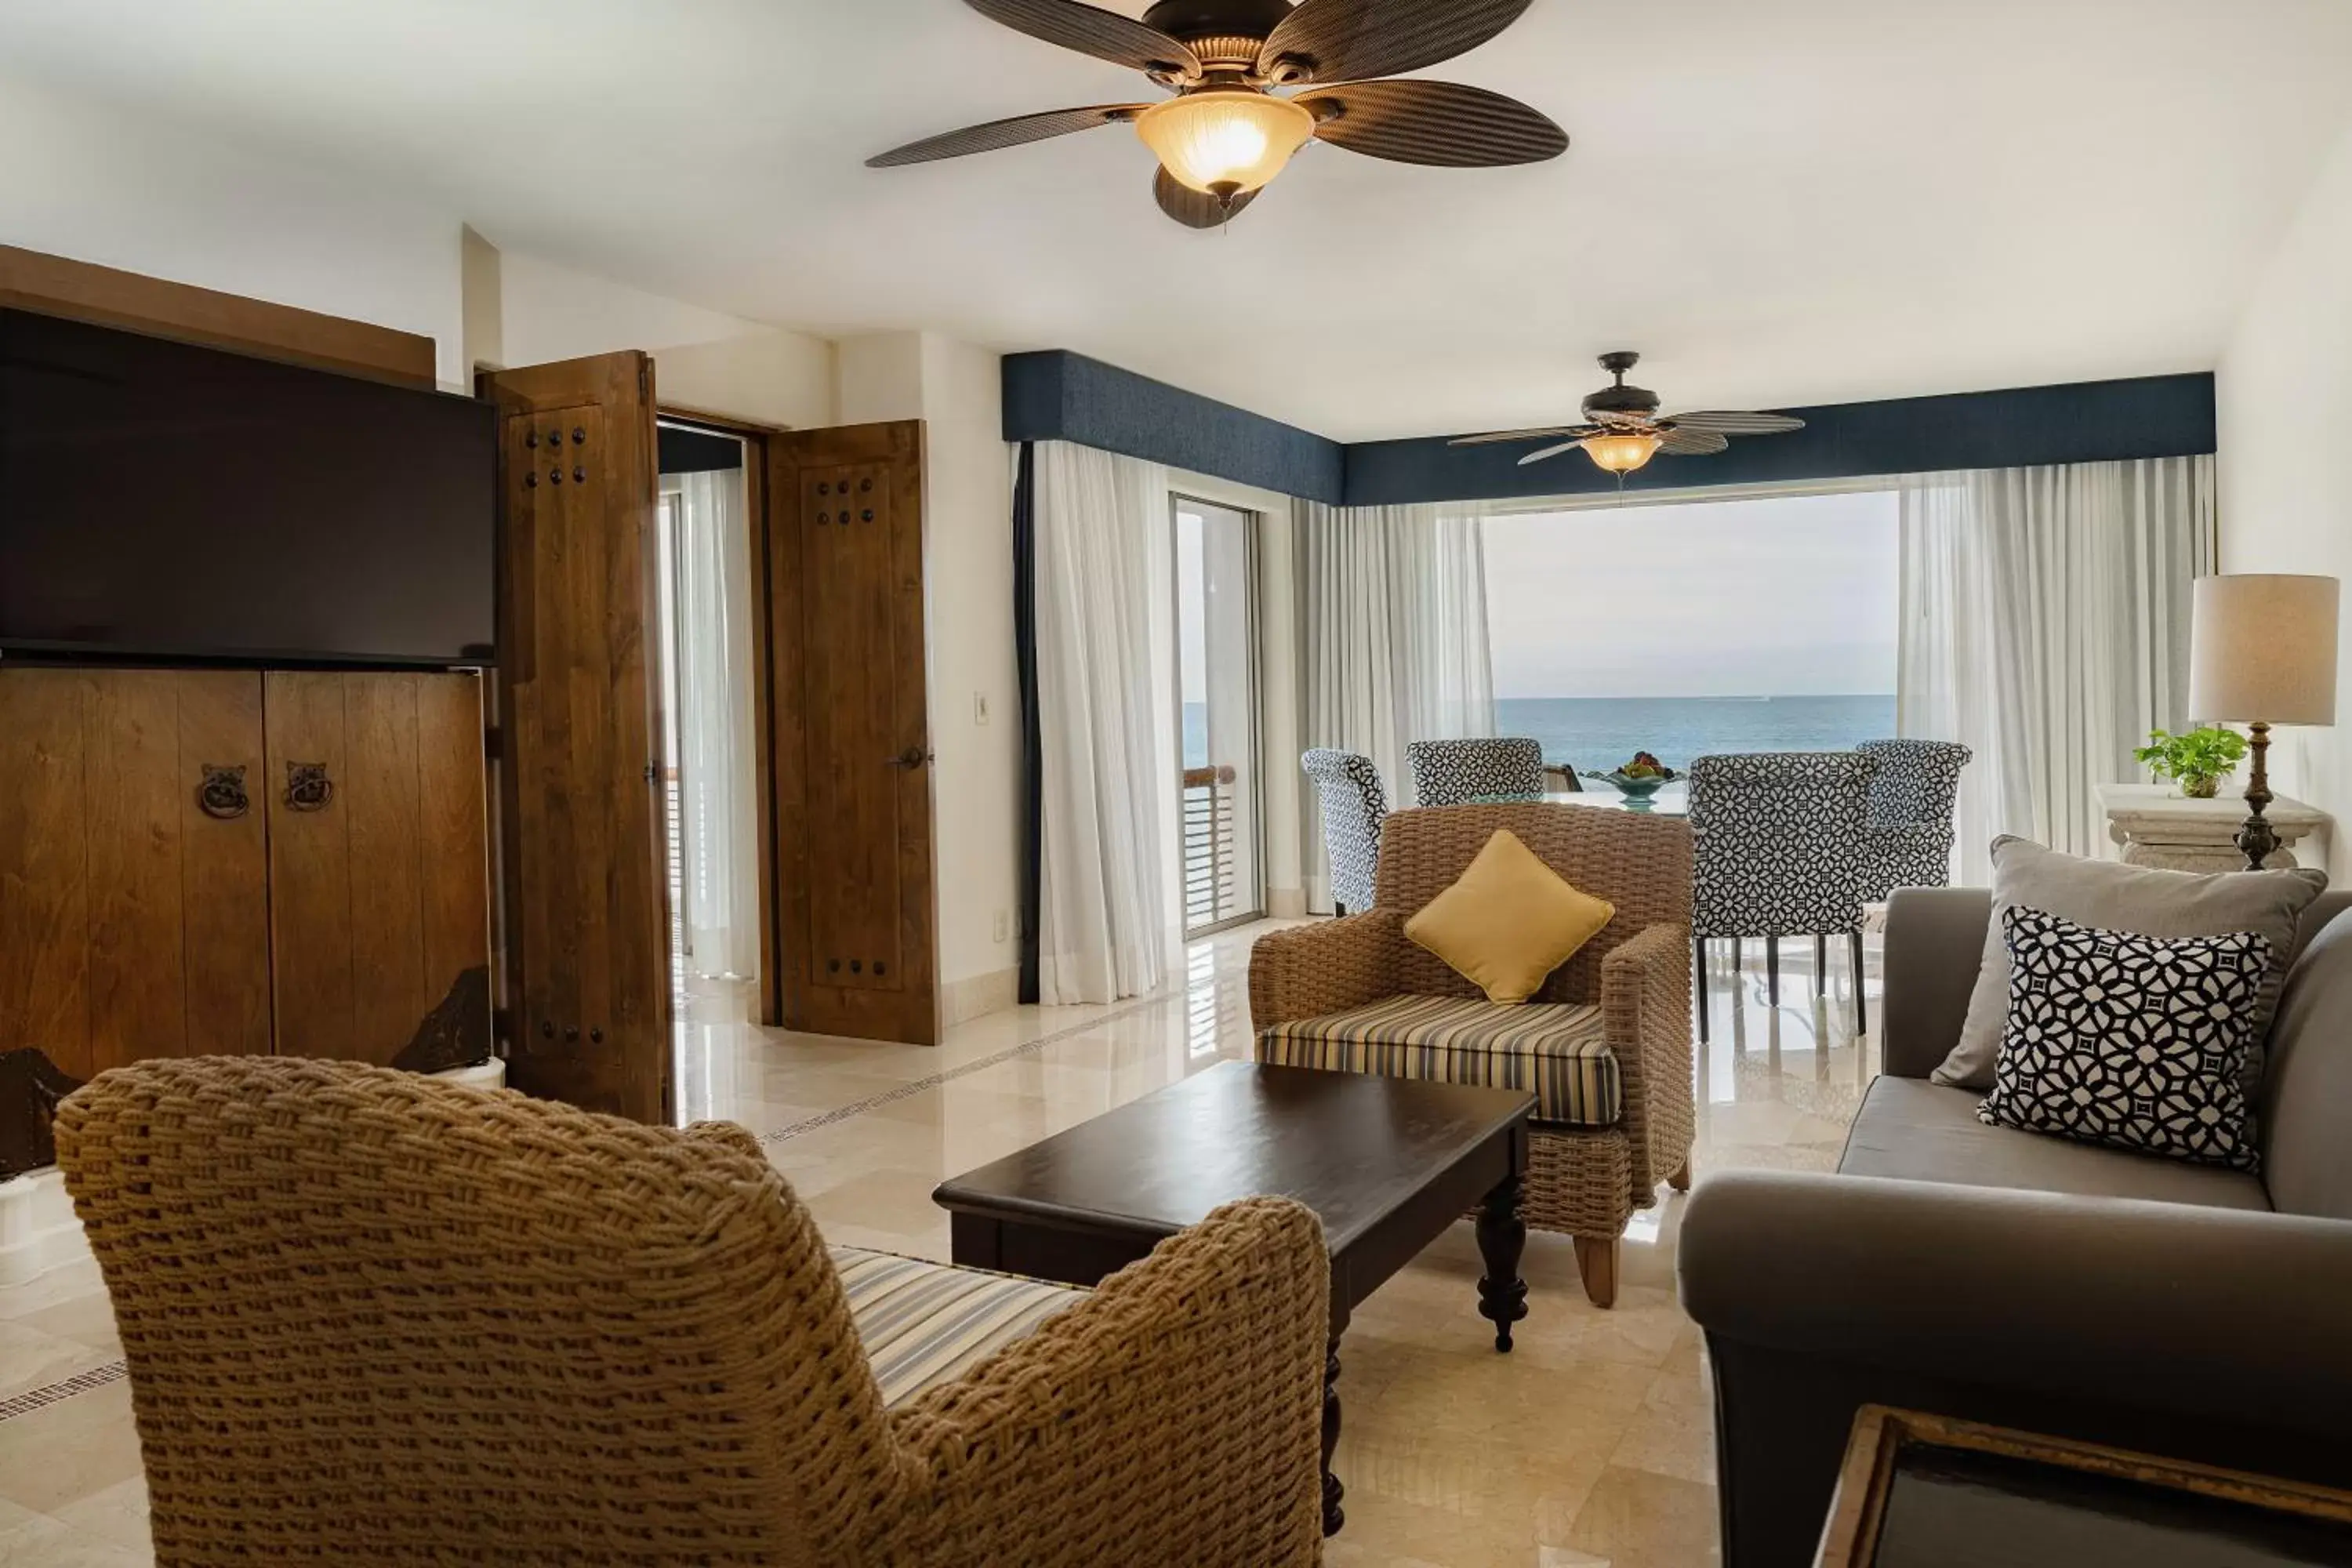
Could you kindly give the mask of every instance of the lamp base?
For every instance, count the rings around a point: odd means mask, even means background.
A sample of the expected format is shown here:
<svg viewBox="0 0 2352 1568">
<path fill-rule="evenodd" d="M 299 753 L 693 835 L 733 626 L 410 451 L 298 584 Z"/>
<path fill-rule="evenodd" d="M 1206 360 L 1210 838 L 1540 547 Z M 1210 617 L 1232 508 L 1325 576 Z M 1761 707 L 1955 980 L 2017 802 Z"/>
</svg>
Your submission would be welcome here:
<svg viewBox="0 0 2352 1568">
<path fill-rule="evenodd" d="M 2281 842 L 2264 813 L 2273 798 L 2268 785 L 2266 763 L 2270 726 L 2263 721 L 2250 724 L 2252 760 L 2250 782 L 2245 796 L 2251 813 L 2234 840 L 2246 858 L 2248 870 L 2267 870 L 2270 858 L 2280 850 Z"/>
</svg>

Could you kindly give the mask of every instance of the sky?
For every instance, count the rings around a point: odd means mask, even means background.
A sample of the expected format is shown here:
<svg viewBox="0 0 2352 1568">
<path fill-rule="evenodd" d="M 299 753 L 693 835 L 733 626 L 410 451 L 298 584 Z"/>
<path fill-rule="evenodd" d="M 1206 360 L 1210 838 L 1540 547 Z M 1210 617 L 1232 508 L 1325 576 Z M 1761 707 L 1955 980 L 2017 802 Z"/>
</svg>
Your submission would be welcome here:
<svg viewBox="0 0 2352 1568">
<path fill-rule="evenodd" d="M 1892 491 L 1720 502 L 1635 506 L 1487 519 L 1485 545 L 1496 695 L 1499 698 L 1769 696 L 1891 693 L 1895 689 L 1898 613 L 1897 499 Z"/>
</svg>

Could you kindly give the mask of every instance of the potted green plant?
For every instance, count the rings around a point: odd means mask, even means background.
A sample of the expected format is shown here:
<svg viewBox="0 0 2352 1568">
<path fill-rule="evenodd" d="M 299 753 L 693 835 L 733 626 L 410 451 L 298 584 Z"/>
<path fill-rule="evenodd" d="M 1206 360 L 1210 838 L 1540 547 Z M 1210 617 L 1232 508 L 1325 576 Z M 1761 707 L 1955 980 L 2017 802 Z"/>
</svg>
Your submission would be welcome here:
<svg viewBox="0 0 2352 1568">
<path fill-rule="evenodd" d="M 2220 781 L 2231 773 L 2248 751 L 2245 739 L 2227 727 L 2206 726 L 2175 736 L 2160 729 L 2150 731 L 2149 744 L 2135 751 L 2136 759 L 2149 766 L 2158 778 L 2173 780 L 2185 796 L 2202 799 L 2214 797 Z"/>
</svg>

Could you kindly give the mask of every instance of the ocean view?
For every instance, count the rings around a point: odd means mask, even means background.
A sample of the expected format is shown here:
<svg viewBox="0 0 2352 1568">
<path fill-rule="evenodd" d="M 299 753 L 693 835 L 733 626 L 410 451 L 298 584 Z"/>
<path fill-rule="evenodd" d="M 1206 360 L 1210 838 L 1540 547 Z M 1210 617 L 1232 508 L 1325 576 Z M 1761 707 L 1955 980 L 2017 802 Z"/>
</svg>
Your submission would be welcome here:
<svg viewBox="0 0 2352 1568">
<path fill-rule="evenodd" d="M 1547 761 L 1585 771 L 1609 771 L 1645 750 L 1680 772 L 1699 755 L 1759 752 L 1846 750 L 1862 741 L 1894 736 L 1895 699 L 1890 694 L 1874 695 L 1725 698 L 1578 698 L 1499 699 L 1496 703 L 1497 734 L 1540 740 Z"/>
<path fill-rule="evenodd" d="M 1756 752 L 1849 749 L 1861 741 L 1894 736 L 1895 700 L 1892 695 L 1717 698 L 1580 698 L 1501 699 L 1496 701 L 1496 733 L 1540 740 L 1547 762 L 1570 764 L 1580 771 L 1610 771 L 1645 749 L 1679 772 L 1698 755 Z M 1205 706 L 1185 704 L 1185 766 L 1208 763 Z"/>
</svg>

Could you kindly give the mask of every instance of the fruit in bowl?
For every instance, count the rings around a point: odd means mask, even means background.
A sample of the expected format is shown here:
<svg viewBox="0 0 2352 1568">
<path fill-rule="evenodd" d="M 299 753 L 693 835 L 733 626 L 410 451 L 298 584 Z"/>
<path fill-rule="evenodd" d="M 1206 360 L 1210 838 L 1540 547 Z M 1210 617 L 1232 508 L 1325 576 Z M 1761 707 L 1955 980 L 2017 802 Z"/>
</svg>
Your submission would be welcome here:
<svg viewBox="0 0 2352 1568">
<path fill-rule="evenodd" d="M 1612 784 L 1626 796 L 1629 804 L 1644 806 L 1651 796 L 1666 784 L 1679 780 L 1683 775 L 1664 764 L 1652 753 L 1644 751 L 1637 753 L 1631 761 L 1612 772 L 1586 772 L 1583 776 Z"/>
</svg>

